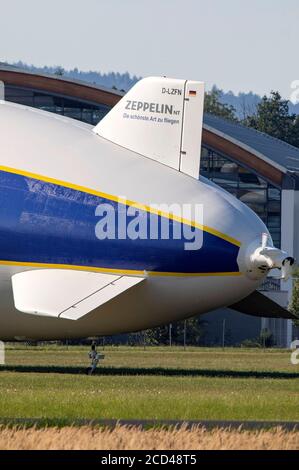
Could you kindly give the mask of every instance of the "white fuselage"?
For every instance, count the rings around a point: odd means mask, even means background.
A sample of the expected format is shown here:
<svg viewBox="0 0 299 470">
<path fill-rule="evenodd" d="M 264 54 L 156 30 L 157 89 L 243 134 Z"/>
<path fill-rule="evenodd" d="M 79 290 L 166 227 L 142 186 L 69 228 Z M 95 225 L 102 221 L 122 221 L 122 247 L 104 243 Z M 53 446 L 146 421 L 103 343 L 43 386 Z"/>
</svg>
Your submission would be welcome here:
<svg viewBox="0 0 299 470">
<path fill-rule="evenodd" d="M 246 262 L 249 245 L 253 249 L 259 246 L 262 233 L 268 233 L 264 224 L 247 206 L 203 177 L 198 181 L 166 166 L 129 151 L 106 140 L 93 133 L 91 126 L 69 119 L 16 105 L 0 103 L 0 133 L 1 141 L 0 170 L 5 174 L 23 176 L 26 180 L 26 189 L 29 195 L 41 191 L 37 182 L 81 189 L 86 188 L 92 194 L 97 192 L 123 198 L 147 206 L 154 204 L 203 204 L 203 225 L 213 232 L 223 234 L 224 238 L 238 241 L 240 245 L 237 260 L 239 273 L 222 272 L 202 273 L 199 265 L 197 274 L 179 273 L 148 275 L 145 282 L 139 284 L 77 321 L 41 317 L 25 314 L 15 309 L 11 282 L 11 276 L 16 273 L 43 267 L 41 261 L 13 259 L 13 253 L 0 255 L 0 338 L 4 340 L 23 339 L 50 339 L 82 337 L 93 335 L 104 335 L 141 330 L 210 311 L 219 307 L 230 305 L 245 297 L 257 288 L 261 280 L 252 279 L 248 276 Z M 34 216 L 28 214 L 28 208 L 22 203 L 18 216 L 20 221 L 35 223 Z M 63 195 L 44 186 L 42 192 L 48 191 L 49 202 L 69 197 L 66 191 Z M 46 223 L 50 233 L 61 220 L 53 218 Z M 9 231 L 5 232 L 8 223 L 0 223 L 1 237 L 10 237 Z M 54 266 L 56 262 L 44 263 L 45 267 Z M 65 224 L 65 235 L 70 237 Z M 77 268 L 70 262 L 68 268 Z M 221 251 L 214 256 L 221 258 Z M 39 213 L 39 224 L 42 219 Z M 34 245 L 31 249 L 34 256 Z"/>
</svg>

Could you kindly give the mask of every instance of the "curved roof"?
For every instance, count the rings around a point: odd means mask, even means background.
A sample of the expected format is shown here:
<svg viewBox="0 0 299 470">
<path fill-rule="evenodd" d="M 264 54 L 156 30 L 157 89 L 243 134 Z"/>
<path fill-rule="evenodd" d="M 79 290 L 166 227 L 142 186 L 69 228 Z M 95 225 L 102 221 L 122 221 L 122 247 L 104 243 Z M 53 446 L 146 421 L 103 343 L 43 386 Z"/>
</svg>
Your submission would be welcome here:
<svg viewBox="0 0 299 470">
<path fill-rule="evenodd" d="M 204 122 L 205 128 L 210 130 L 219 135 L 223 136 L 230 141 L 248 150 L 259 157 L 264 159 L 283 171 L 292 170 L 299 171 L 299 149 L 283 141 L 256 130 L 228 120 L 209 114 L 205 114 Z"/>
<path fill-rule="evenodd" d="M 203 139 L 203 145 L 232 158 L 262 175 L 274 184 L 281 186 L 285 175 L 293 174 L 296 178 L 299 171 L 299 149 L 277 139 L 255 130 L 210 114 L 205 114 L 204 118 Z M 110 106 L 114 106 L 124 94 L 119 91 L 57 75 L 41 74 L 0 63 L 0 80 L 10 85 L 40 90 L 45 92 L 59 94 L 69 97 L 91 102 L 97 104 L 104 104 Z"/>
<path fill-rule="evenodd" d="M 114 106 L 124 94 L 116 90 L 78 80 L 68 78 L 64 76 L 47 74 L 41 74 L 16 67 L 3 64 L 0 63 L 0 80 L 9 85 L 18 86 L 25 88 L 37 89 L 46 92 L 64 95 L 70 98 L 75 98 L 100 104 L 104 104 L 110 106 Z"/>
</svg>

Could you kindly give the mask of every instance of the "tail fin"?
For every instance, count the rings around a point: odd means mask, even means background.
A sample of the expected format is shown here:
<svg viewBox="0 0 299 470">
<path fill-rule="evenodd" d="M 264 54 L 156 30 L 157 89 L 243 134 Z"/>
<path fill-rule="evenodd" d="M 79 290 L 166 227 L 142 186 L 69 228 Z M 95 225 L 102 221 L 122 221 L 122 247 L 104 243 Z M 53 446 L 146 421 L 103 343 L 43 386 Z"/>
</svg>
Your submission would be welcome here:
<svg viewBox="0 0 299 470">
<path fill-rule="evenodd" d="M 260 317 L 271 318 L 298 319 L 298 317 L 265 295 L 258 291 L 255 291 L 249 295 L 245 298 L 238 302 L 228 307 L 229 308 L 245 314 Z"/>
<path fill-rule="evenodd" d="M 198 179 L 199 173 L 203 112 L 204 94 L 204 82 L 199 82 L 158 77 L 150 77 L 141 80 L 131 89 L 99 123 L 94 129 L 95 133 L 123 147 L 164 164 Z"/>
</svg>

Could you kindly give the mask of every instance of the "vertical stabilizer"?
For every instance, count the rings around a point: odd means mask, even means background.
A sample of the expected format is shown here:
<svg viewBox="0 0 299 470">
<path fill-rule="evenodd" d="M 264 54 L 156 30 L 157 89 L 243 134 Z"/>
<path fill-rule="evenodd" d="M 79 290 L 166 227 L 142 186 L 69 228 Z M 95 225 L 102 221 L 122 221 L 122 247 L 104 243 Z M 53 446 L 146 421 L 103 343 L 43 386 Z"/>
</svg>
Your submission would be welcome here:
<svg viewBox="0 0 299 470">
<path fill-rule="evenodd" d="M 199 174 L 204 95 L 204 84 L 199 82 L 159 77 L 150 77 L 141 80 L 129 91 L 99 123 L 94 129 L 95 133 L 121 146 L 173 168 L 197 179 Z"/>
</svg>

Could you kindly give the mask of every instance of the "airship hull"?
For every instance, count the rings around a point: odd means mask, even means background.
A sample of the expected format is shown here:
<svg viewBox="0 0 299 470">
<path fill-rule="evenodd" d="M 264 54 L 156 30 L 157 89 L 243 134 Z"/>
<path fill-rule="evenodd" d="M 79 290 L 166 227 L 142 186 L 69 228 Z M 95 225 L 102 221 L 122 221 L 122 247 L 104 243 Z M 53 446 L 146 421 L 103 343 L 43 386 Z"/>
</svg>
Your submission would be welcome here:
<svg viewBox="0 0 299 470">
<path fill-rule="evenodd" d="M 0 271 L 0 294 L 1 298 L 0 319 L 1 330 L 0 335 L 2 340 L 27 340 L 34 339 L 45 340 L 107 335 L 144 330 L 153 327 L 184 319 L 195 315 L 202 314 L 222 306 L 233 304 L 237 298 L 243 298 L 256 288 L 257 284 L 250 281 L 244 276 L 235 276 L 195 277 L 153 277 L 125 292 L 111 301 L 76 321 L 30 315 L 17 311 L 14 305 L 13 294 L 11 286 L 11 276 L 20 271 L 24 273 L 24 268 L 1 266 Z"/>
<path fill-rule="evenodd" d="M 93 335 L 104 335 L 141 330 L 182 319 L 235 303 L 255 290 L 262 280 L 249 277 L 246 271 L 246 249 L 254 243 L 259 246 L 262 233 L 269 234 L 264 224 L 248 207 L 214 184 L 202 177 L 198 180 L 156 161 L 124 148 L 92 132 L 91 126 L 66 118 L 12 104 L 2 103 L 0 111 L 1 144 L 0 175 L 1 218 L 0 223 L 0 339 L 51 339 L 83 337 Z M 35 285 L 27 289 L 31 297 L 26 299 L 26 308 L 17 304 L 12 282 L 16 275 L 36 270 L 53 269 L 83 271 L 127 278 L 133 276 L 142 281 L 89 311 L 75 321 L 63 317 L 50 319 L 34 307 Z M 202 247 L 196 250 L 183 250 L 184 241 L 155 238 L 101 240 L 96 236 L 97 208 L 102 203 L 112 205 L 117 211 L 131 207 L 139 209 L 147 221 L 153 214 L 174 226 L 178 221 L 201 234 Z M 179 208 L 199 205 L 203 211 L 191 221 L 182 218 Z M 156 210 L 159 206 L 172 207 L 171 211 Z M 44 284 L 45 292 L 52 286 Z M 69 296 L 73 287 L 67 286 Z M 49 295 L 55 298 L 55 291 Z"/>
</svg>

